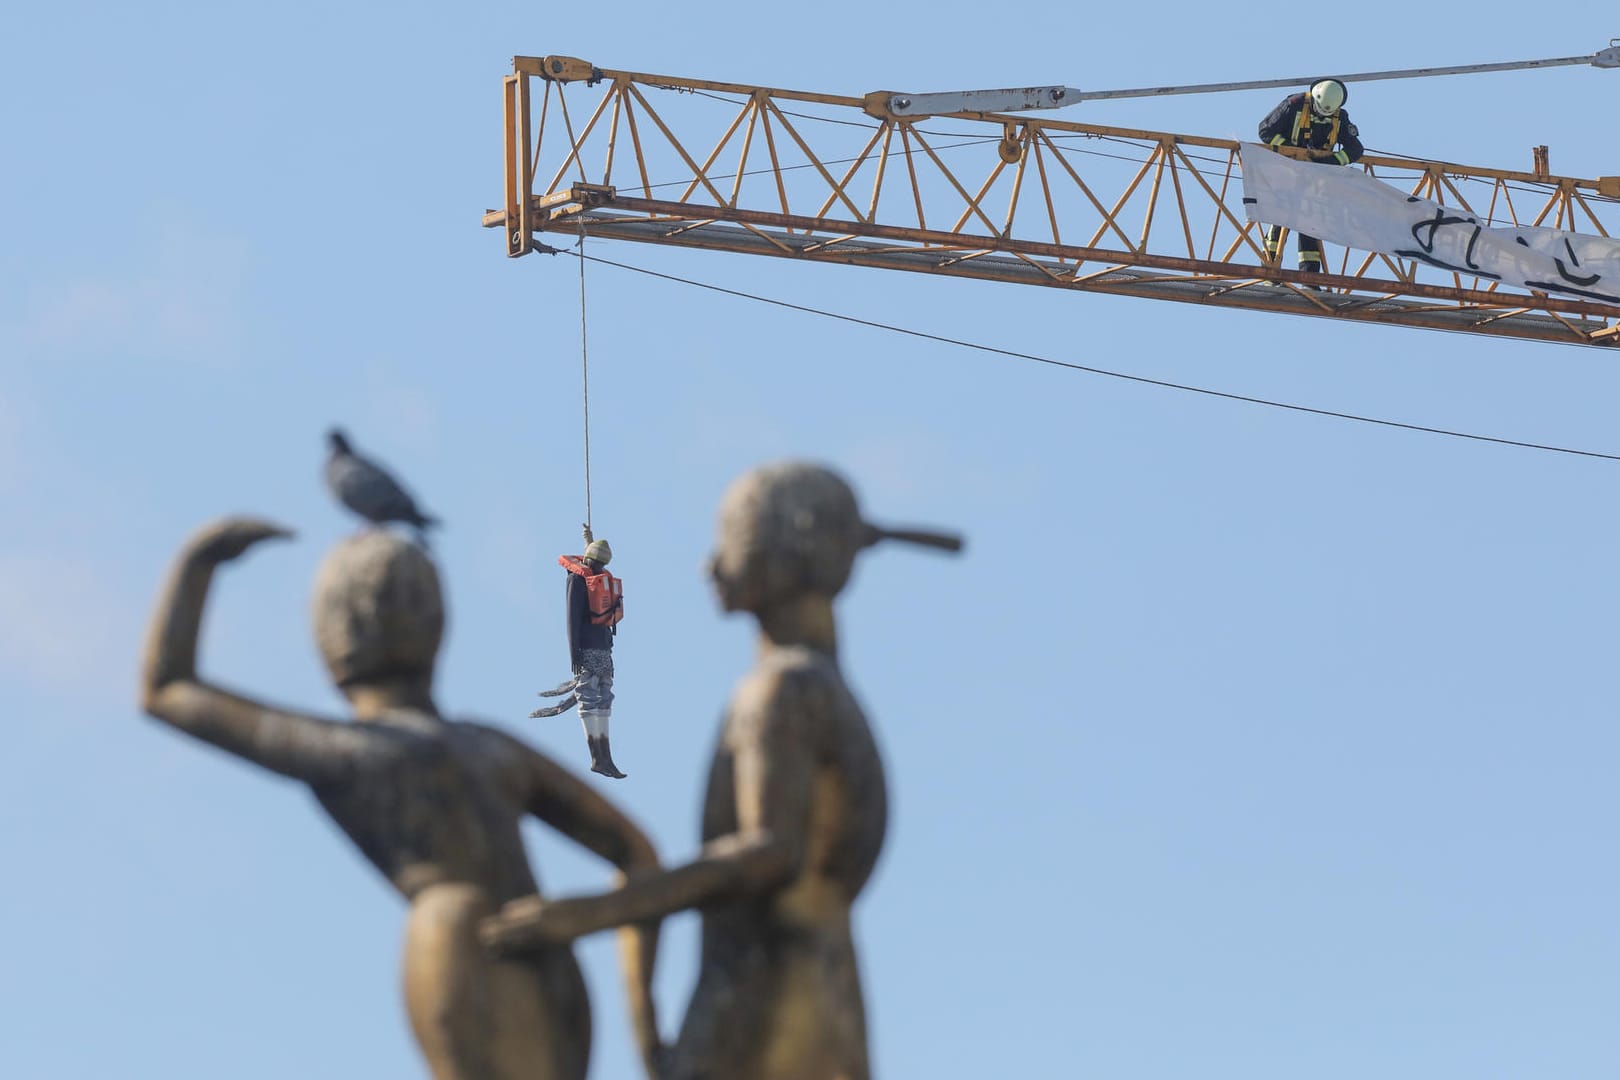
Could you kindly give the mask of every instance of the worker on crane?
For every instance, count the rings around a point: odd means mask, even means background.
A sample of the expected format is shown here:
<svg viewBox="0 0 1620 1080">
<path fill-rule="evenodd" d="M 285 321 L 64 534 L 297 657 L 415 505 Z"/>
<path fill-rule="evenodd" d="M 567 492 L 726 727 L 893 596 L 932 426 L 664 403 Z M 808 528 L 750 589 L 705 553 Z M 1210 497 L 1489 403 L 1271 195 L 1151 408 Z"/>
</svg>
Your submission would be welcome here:
<svg viewBox="0 0 1620 1080">
<path fill-rule="evenodd" d="M 573 678 L 552 690 L 542 692 L 542 696 L 569 695 L 561 704 L 533 711 L 533 717 L 558 715 L 577 703 L 587 738 L 592 771 L 613 778 L 625 778 L 612 759 L 608 730 L 613 698 L 612 688 L 614 674 L 612 650 L 617 623 L 623 618 L 622 582 L 605 569 L 613 554 L 606 540 L 594 539 L 588 525 L 583 532 L 586 543 L 582 556 L 560 555 L 557 562 L 567 571 L 565 605 Z"/>
<path fill-rule="evenodd" d="M 1324 79 L 1314 83 L 1307 92 L 1290 95 L 1275 107 L 1259 125 L 1259 139 L 1274 149 L 1287 146 L 1305 148 L 1311 161 L 1327 164 L 1348 165 L 1360 160 L 1364 152 L 1357 128 L 1343 106 L 1348 94 L 1345 85 L 1337 79 Z M 1299 271 L 1309 273 L 1322 273 L 1322 247 L 1319 239 L 1301 234 L 1298 238 Z M 1268 262 L 1280 262 L 1283 239 L 1283 226 L 1273 224 L 1266 238 L 1265 253 Z"/>
</svg>

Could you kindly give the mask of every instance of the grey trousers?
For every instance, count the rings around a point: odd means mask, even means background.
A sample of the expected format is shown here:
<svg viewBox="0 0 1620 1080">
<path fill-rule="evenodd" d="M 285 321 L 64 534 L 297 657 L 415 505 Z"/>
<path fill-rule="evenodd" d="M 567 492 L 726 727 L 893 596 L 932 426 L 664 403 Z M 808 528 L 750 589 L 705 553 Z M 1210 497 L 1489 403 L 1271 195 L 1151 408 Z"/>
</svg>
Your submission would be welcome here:
<svg viewBox="0 0 1620 1080">
<path fill-rule="evenodd" d="M 611 650 L 585 649 L 581 655 L 581 668 L 576 674 L 574 692 L 577 698 L 579 714 L 587 736 L 593 738 L 607 735 L 613 697 L 613 684 L 614 672 Z"/>
</svg>

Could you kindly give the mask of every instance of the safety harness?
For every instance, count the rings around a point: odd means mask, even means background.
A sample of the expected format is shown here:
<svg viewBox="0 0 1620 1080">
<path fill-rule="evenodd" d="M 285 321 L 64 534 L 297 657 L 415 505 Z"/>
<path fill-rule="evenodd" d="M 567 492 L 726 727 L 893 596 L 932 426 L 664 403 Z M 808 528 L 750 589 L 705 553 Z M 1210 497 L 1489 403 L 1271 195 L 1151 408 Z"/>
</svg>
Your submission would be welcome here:
<svg viewBox="0 0 1620 1080">
<path fill-rule="evenodd" d="M 1310 145 L 1313 128 L 1311 97 L 1306 94 L 1301 109 L 1294 122 L 1291 140 L 1292 145 Z M 1341 113 L 1334 112 L 1327 138 L 1321 147 L 1330 149 L 1336 145 L 1340 128 Z M 1305 136 L 1305 142 L 1301 142 L 1302 132 Z"/>
</svg>

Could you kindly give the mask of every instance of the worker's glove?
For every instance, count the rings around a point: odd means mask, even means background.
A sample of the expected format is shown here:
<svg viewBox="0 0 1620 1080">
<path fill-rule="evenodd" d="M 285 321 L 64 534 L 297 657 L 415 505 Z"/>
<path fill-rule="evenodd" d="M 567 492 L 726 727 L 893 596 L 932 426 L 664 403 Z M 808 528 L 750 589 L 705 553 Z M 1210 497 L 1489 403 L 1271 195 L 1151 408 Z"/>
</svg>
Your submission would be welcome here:
<svg viewBox="0 0 1620 1080">
<path fill-rule="evenodd" d="M 1273 150 L 1280 148 L 1286 142 L 1286 138 L 1281 134 L 1277 134 L 1272 137 L 1268 144 Z"/>
</svg>

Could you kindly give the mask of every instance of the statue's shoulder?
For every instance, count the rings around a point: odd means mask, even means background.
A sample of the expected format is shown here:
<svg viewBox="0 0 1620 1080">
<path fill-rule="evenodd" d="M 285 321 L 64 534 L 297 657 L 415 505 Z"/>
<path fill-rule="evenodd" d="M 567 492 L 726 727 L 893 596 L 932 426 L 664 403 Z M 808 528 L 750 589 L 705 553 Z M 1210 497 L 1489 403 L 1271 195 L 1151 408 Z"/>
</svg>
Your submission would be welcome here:
<svg viewBox="0 0 1620 1080">
<path fill-rule="evenodd" d="M 465 767 L 497 777 L 522 789 L 527 785 L 537 766 L 551 765 L 559 769 L 561 765 L 508 730 L 482 719 L 459 716 L 446 722 L 446 738 L 454 755 Z"/>
<path fill-rule="evenodd" d="M 738 686 L 739 692 L 762 693 L 791 693 L 797 690 L 806 690 L 818 685 L 841 683 L 842 677 L 835 659 L 825 652 L 801 646 L 780 646 L 761 651 L 752 669 L 744 675 Z"/>
<path fill-rule="evenodd" d="M 837 675 L 838 669 L 835 658 L 827 652 L 802 645 L 776 646 L 760 652 L 755 671 L 763 673 L 767 672 L 793 676 L 821 677 L 827 675 Z"/>
<path fill-rule="evenodd" d="M 730 713 L 733 727 L 742 729 L 779 728 L 800 722 L 844 692 L 844 683 L 835 659 L 827 653 L 804 647 L 772 647 L 759 655 L 754 666 L 738 683 L 732 698 Z"/>
<path fill-rule="evenodd" d="M 514 734 L 484 719 L 465 716 L 456 716 L 445 720 L 443 727 L 445 740 L 461 752 L 496 759 L 512 759 L 534 751 L 524 743 Z"/>
</svg>

